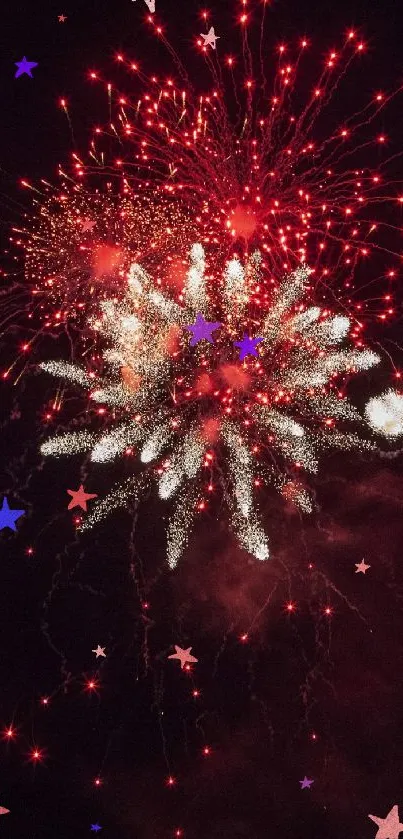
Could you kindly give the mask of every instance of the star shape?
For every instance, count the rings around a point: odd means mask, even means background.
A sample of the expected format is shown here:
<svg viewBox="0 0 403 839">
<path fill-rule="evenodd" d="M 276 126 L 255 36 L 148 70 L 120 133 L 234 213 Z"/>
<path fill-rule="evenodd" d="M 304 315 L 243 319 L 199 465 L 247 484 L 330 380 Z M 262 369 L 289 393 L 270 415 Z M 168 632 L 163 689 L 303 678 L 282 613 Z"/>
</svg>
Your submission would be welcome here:
<svg viewBox="0 0 403 839">
<path fill-rule="evenodd" d="M 303 780 L 299 781 L 299 782 L 301 785 L 301 790 L 306 788 L 310 789 L 311 786 L 314 782 L 314 780 L 306 778 L 308 777 L 306 775 Z"/>
<path fill-rule="evenodd" d="M 63 13 L 62 15 L 59 15 L 58 18 L 59 23 L 64 23 L 67 19 L 67 15 L 66 17 Z"/>
<path fill-rule="evenodd" d="M 32 68 L 37 67 L 39 63 L 35 62 L 31 62 L 26 59 L 25 55 L 20 62 L 14 62 L 18 69 L 15 74 L 15 78 L 19 78 L 21 75 L 26 74 L 33 78 L 32 73 Z"/>
<path fill-rule="evenodd" d="M 94 824 L 91 824 L 91 831 L 98 832 L 98 831 L 103 829 L 102 828 L 98 823 Z"/>
<path fill-rule="evenodd" d="M 82 483 L 77 491 L 67 490 L 68 494 L 71 495 L 72 499 L 69 503 L 67 509 L 69 510 L 79 505 L 84 511 L 87 511 L 87 501 L 94 498 L 98 498 L 96 494 L 92 494 L 86 493 Z"/>
<path fill-rule="evenodd" d="M 204 40 L 204 46 L 210 45 L 213 49 L 216 49 L 216 41 L 221 37 L 215 35 L 214 27 L 210 27 L 209 33 L 205 34 L 201 33 L 200 35 Z"/>
<path fill-rule="evenodd" d="M 211 332 L 221 327 L 222 324 L 218 322 L 210 322 L 206 321 L 201 313 L 198 313 L 194 324 L 190 325 L 185 325 L 185 328 L 193 333 L 189 346 L 193 346 L 202 339 L 206 340 L 210 343 L 214 343 Z"/>
<path fill-rule="evenodd" d="M 106 657 L 105 648 L 100 647 L 100 645 L 97 645 L 97 648 L 92 650 L 92 652 L 96 653 L 96 658 L 100 657 Z"/>
<path fill-rule="evenodd" d="M 400 831 L 403 831 L 403 825 L 399 822 L 398 805 L 394 805 L 386 817 L 383 819 L 369 814 L 368 817 L 378 825 L 378 830 L 375 836 L 375 839 L 398 839 Z"/>
<path fill-rule="evenodd" d="M 6 808 L 1 806 L 0 806 L 0 815 L 7 814 L 11 812 Z"/>
<path fill-rule="evenodd" d="M 145 2 L 150 12 L 153 13 L 155 12 L 155 0 L 145 0 Z"/>
<path fill-rule="evenodd" d="M 82 223 L 81 233 L 82 232 L 92 232 L 96 222 L 89 219 L 85 219 Z"/>
<path fill-rule="evenodd" d="M 25 514 L 25 510 L 11 509 L 10 510 L 7 498 L 8 497 L 4 497 L 2 507 L 0 511 L 0 530 L 1 530 L 7 527 L 14 531 L 16 531 L 15 521 L 21 516 Z"/>
<path fill-rule="evenodd" d="M 198 661 L 197 658 L 190 654 L 191 646 L 185 650 L 178 646 L 174 644 L 176 653 L 167 657 L 170 659 L 176 659 L 180 660 L 181 664 L 181 669 L 183 669 L 187 663 L 193 663 Z"/>
<path fill-rule="evenodd" d="M 14 61 L 15 66 L 19 68 L 18 69 L 15 74 L 14 78 L 17 79 L 25 73 L 33 79 L 32 68 L 38 66 L 38 61 L 28 61 L 24 54 L 24 58 L 21 59 L 21 61 Z"/>
<path fill-rule="evenodd" d="M 245 334 L 242 341 L 234 342 L 234 346 L 240 348 L 240 354 L 239 358 L 242 362 L 247 355 L 252 355 L 258 358 L 257 345 L 264 339 L 261 337 L 255 338 L 251 338 Z"/>
<path fill-rule="evenodd" d="M 366 565 L 364 560 L 363 560 L 359 563 L 355 563 L 356 568 L 356 572 L 354 573 L 361 573 L 365 574 L 367 570 L 368 570 L 371 566 L 367 564 Z"/>
</svg>

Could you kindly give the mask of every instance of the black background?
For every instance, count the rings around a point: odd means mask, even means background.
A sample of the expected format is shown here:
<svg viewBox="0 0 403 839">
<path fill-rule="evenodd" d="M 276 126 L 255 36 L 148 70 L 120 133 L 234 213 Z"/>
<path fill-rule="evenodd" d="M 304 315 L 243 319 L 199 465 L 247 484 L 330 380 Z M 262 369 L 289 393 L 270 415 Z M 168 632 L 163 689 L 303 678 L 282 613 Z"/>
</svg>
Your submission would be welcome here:
<svg viewBox="0 0 403 839">
<path fill-rule="evenodd" d="M 133 535 L 129 515 L 120 511 L 93 533 L 75 538 L 65 490 L 85 480 L 87 490 L 101 493 L 105 474 L 87 476 L 76 459 L 43 466 L 36 452 L 43 434 L 41 392 L 30 371 L 17 387 L 2 382 L 3 487 L 11 505 L 28 510 L 15 535 L 3 530 L 0 548 L 1 590 L 0 722 L 17 730 L 12 742 L 0 743 L 0 804 L 12 810 L 0 820 L 3 836 L 39 839 L 87 836 L 94 822 L 102 824 L 102 836 L 126 839 L 166 839 L 180 826 L 186 839 L 340 838 L 372 839 L 377 829 L 366 814 L 384 815 L 398 802 L 403 816 L 402 728 L 402 591 L 401 552 L 403 493 L 399 454 L 372 458 L 339 456 L 326 460 L 317 483 L 318 513 L 304 521 L 277 499 L 266 500 L 265 518 L 272 537 L 273 559 L 263 567 L 240 552 L 227 536 L 226 524 L 207 517 L 196 530 L 185 559 L 173 575 L 165 572 L 163 513 L 152 495 L 143 506 Z M 56 177 L 57 165 L 71 152 L 71 137 L 58 99 L 66 95 L 79 148 L 94 122 L 106 118 L 105 99 L 86 81 L 90 69 L 113 75 L 115 54 L 121 50 L 159 72 L 169 66 L 145 22 L 147 10 L 142 0 L 89 0 L 61 5 L 45 2 L 7 3 L 0 20 L 0 166 L 2 234 L 6 243 L 8 225 L 17 222 L 29 202 L 17 183 L 20 178 Z M 348 27 L 359 27 L 368 50 L 338 108 L 365 92 L 402 84 L 403 6 L 391 0 L 336 2 L 280 0 L 267 6 L 267 29 L 270 45 L 307 35 L 319 59 L 340 41 Z M 194 49 L 194 35 L 204 30 L 198 4 L 181 0 L 157 0 L 157 14 L 191 74 L 198 73 L 202 60 Z M 234 51 L 238 4 L 218 0 L 210 14 L 223 50 Z M 191 675 L 180 672 L 179 663 L 166 661 L 174 643 L 192 647 L 199 660 Z M 24 56 L 39 63 L 31 78 L 14 79 L 15 65 Z M 399 129 L 401 102 L 384 125 L 389 133 Z M 109 653 L 98 669 L 91 651 L 99 642 Z M 363 556 L 372 567 L 365 577 L 353 572 Z M 86 681 L 94 676 L 100 683 L 97 695 L 85 691 Z M 34 766 L 28 756 L 36 744 L 45 758 Z M 301 791 L 299 781 L 305 775 L 316 780 L 310 790 Z M 298 604 L 294 615 L 288 615 L 283 606 L 290 600 Z M 165 785 L 170 773 L 177 779 L 172 790 Z M 32 557 L 25 553 L 30 543 L 36 547 Z M 249 629 L 248 643 L 239 639 Z M 202 755 L 207 743 L 212 754 Z"/>
</svg>

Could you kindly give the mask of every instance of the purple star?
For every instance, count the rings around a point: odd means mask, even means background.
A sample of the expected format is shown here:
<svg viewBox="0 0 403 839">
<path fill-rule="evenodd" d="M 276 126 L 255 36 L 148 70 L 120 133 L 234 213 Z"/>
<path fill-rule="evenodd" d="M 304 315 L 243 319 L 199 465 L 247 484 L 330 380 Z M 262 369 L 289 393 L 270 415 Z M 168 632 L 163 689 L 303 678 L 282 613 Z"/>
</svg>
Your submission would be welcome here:
<svg viewBox="0 0 403 839">
<path fill-rule="evenodd" d="M 97 832 L 103 829 L 102 828 L 98 823 L 94 824 L 91 824 L 91 831 Z"/>
<path fill-rule="evenodd" d="M 9 508 L 8 501 L 6 497 L 4 497 L 2 508 L 0 510 L 0 530 L 1 530 L 7 527 L 15 531 L 17 530 L 15 523 L 16 520 L 26 512 L 24 510 L 12 509 Z"/>
<path fill-rule="evenodd" d="M 242 341 L 234 342 L 234 346 L 238 347 L 240 350 L 240 358 L 241 362 L 248 355 L 252 355 L 258 358 L 258 353 L 256 348 L 258 343 L 264 339 L 261 337 L 255 338 L 251 338 L 245 334 Z"/>
<path fill-rule="evenodd" d="M 301 790 L 306 788 L 310 788 L 311 786 L 314 782 L 314 780 L 308 779 L 306 775 L 303 780 L 299 781 L 299 782 L 301 785 Z"/>
<path fill-rule="evenodd" d="M 194 324 L 183 327 L 193 333 L 190 343 L 190 346 L 196 346 L 194 345 L 203 339 L 211 343 L 214 343 L 211 333 L 223 325 L 218 322 L 209 322 L 205 320 L 202 314 L 198 313 Z"/>
<path fill-rule="evenodd" d="M 22 74 L 26 74 L 33 78 L 32 73 L 32 68 L 37 67 L 39 63 L 35 62 L 28 61 L 25 56 L 20 62 L 14 62 L 18 69 L 15 74 L 15 78 L 19 78 Z"/>
</svg>

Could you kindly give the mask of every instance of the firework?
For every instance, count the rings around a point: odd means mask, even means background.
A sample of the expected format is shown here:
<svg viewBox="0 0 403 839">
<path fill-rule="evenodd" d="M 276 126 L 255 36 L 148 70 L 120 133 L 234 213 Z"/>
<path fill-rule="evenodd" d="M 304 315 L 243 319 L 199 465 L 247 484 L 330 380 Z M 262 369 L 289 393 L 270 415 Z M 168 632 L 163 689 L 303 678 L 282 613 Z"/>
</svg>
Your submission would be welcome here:
<svg viewBox="0 0 403 839">
<path fill-rule="evenodd" d="M 258 451 L 263 451 L 263 467 L 269 453 L 276 466 L 276 482 L 287 498 L 305 510 L 311 509 L 310 497 L 296 475 L 302 470 L 313 473 L 318 470 L 318 454 L 327 447 L 372 449 L 375 445 L 345 427 L 362 420 L 352 404 L 335 393 L 336 383 L 347 374 L 369 369 L 380 360 L 374 352 L 343 347 L 351 324 L 347 318 L 329 314 L 307 304 L 311 295 L 310 270 L 304 265 L 285 276 L 267 305 L 262 307 L 259 289 L 265 265 L 257 252 L 245 267 L 236 259 L 224 266 L 221 290 L 207 282 L 208 260 L 200 242 L 192 246 L 181 305 L 161 292 L 152 277 L 136 262 L 129 268 L 124 299 L 103 301 L 102 315 L 91 323 L 103 343 L 104 374 L 98 376 L 75 365 L 56 362 L 42 363 L 42 370 L 84 387 L 94 401 L 110 408 L 107 429 L 97 436 L 86 430 L 58 436 L 42 445 L 42 454 L 57 456 L 89 450 L 92 462 L 111 462 L 135 447 L 139 455 L 138 473 L 96 505 L 82 527 L 89 528 L 111 510 L 133 498 L 140 499 L 143 483 L 156 478 L 160 498 L 174 504 L 168 531 L 168 563 L 173 569 L 186 545 L 195 511 L 205 509 L 206 470 L 211 473 L 210 487 L 219 480 L 230 507 L 230 522 L 240 544 L 260 561 L 269 557 L 268 538 L 259 520 L 256 498 L 259 469 Z M 214 343 L 202 339 L 194 346 L 185 324 L 193 323 L 201 307 L 207 318 L 217 319 Z M 257 348 L 240 362 L 236 339 L 243 333 L 262 335 Z M 239 304 L 242 309 L 242 323 L 233 318 Z"/>
<path fill-rule="evenodd" d="M 374 431 L 388 437 L 396 437 L 403 434 L 403 396 L 390 389 L 381 396 L 371 398 L 368 402 L 365 409 L 365 414 L 368 422 Z"/>
<path fill-rule="evenodd" d="M 175 73 L 163 77 L 147 75 L 140 63 L 117 55 L 117 65 L 131 73 L 130 93 L 122 93 L 119 84 L 103 80 L 98 72 L 89 73 L 92 82 L 105 85 L 109 107 L 109 124 L 95 126 L 87 153 L 73 153 L 71 163 L 60 168 L 60 185 L 53 187 L 44 181 L 33 189 L 35 214 L 14 230 L 12 238 L 25 250 L 26 284 L 47 327 L 76 318 L 83 322 L 88 306 L 119 292 L 129 265 L 136 259 L 164 286 L 180 288 L 184 273 L 183 262 L 192 242 L 200 241 L 219 261 L 237 256 L 245 259 L 258 249 L 275 278 L 305 262 L 310 263 L 321 300 L 328 299 L 328 287 L 337 275 L 338 298 L 349 316 L 357 315 L 356 337 L 371 301 L 355 297 L 355 276 L 364 283 L 369 258 L 375 253 L 383 257 L 382 275 L 395 278 L 400 246 L 390 237 L 394 226 L 381 220 L 384 203 L 397 207 L 400 201 L 388 164 L 399 156 L 386 133 L 376 127 L 396 92 L 375 92 L 359 112 L 337 123 L 328 111 L 353 60 L 363 60 L 366 45 L 351 31 L 338 49 L 330 51 L 319 67 L 315 84 L 307 89 L 303 75 L 311 45 L 305 38 L 298 45 L 278 45 L 267 63 L 271 77 L 267 75 L 259 47 L 252 43 L 247 14 L 242 21 L 242 57 L 210 55 L 200 38 L 196 44 L 206 64 L 198 91 L 190 82 L 184 66 L 153 15 L 148 21 L 157 38 L 163 41 L 173 59 Z M 380 295 L 382 320 L 393 314 L 393 294 Z M 368 165 L 370 147 L 377 150 L 377 166 Z M 71 122 L 67 100 L 60 103 Z M 229 267 L 228 284 L 237 282 Z"/>
<path fill-rule="evenodd" d="M 83 526 L 87 527 L 128 498 L 139 499 L 149 479 L 156 478 L 161 499 L 174 506 L 168 530 L 168 562 L 173 568 L 184 549 L 195 510 L 207 507 L 205 471 L 212 476 L 206 488 L 212 493 L 218 483 L 229 505 L 231 524 L 242 546 L 260 560 L 269 557 L 268 540 L 259 519 L 255 494 L 262 481 L 271 479 L 286 499 L 308 512 L 313 503 L 299 473 L 317 471 L 320 451 L 332 445 L 348 449 L 374 447 L 356 432 L 362 417 L 344 396 L 349 376 L 370 368 L 380 360 L 364 343 L 362 332 L 369 303 L 360 287 L 357 297 L 356 278 L 376 279 L 363 264 L 375 251 L 384 257 L 382 272 L 394 278 L 399 248 L 390 244 L 395 228 L 378 218 L 382 204 L 401 202 L 388 172 L 388 162 L 399 155 L 391 150 L 374 169 L 360 162 L 360 150 L 373 146 L 382 151 L 388 149 L 388 137 L 376 130 L 376 120 L 394 94 L 377 91 L 358 113 L 337 124 L 327 110 L 354 59 L 365 53 L 365 46 L 352 31 L 338 50 L 329 51 L 313 88 L 301 93 L 301 73 L 309 43 L 304 39 L 295 50 L 279 46 L 271 79 L 266 78 L 261 50 L 252 51 L 246 13 L 242 20 L 242 59 L 220 58 L 220 45 L 209 53 L 201 40 L 196 43 L 211 79 L 195 91 L 179 58 L 153 15 L 148 21 L 174 60 L 175 74 L 164 78 L 146 74 L 138 63 L 117 55 L 117 65 L 133 74 L 129 95 L 91 71 L 91 82 L 105 84 L 109 107 L 108 125 L 95 128 L 87 154 L 73 154 L 72 165 L 61 168 L 61 186 L 39 203 L 36 222 L 18 233 L 25 248 L 29 283 L 42 303 L 46 327 L 78 319 L 92 350 L 87 368 L 63 362 L 45 362 L 43 369 L 85 389 L 104 416 L 105 430 L 67 433 L 43 444 L 44 454 L 90 451 L 92 462 L 108 462 L 135 450 L 140 455 L 133 476 L 97 504 Z M 197 319 L 217 325 L 211 345 L 190 339 L 188 328 Z M 393 294 L 380 294 L 382 321 L 393 314 Z M 66 100 L 61 104 L 70 121 Z"/>
<path fill-rule="evenodd" d="M 117 55 L 117 63 L 132 75 L 129 93 L 122 93 L 118 84 L 103 80 L 98 72 L 89 73 L 92 82 L 105 85 L 111 105 L 112 120 L 107 126 L 95 128 L 89 155 L 81 166 L 82 181 L 96 172 L 95 160 L 102 160 L 119 140 L 119 167 L 132 184 L 152 183 L 159 196 L 173 195 L 191 209 L 200 229 L 200 243 L 230 258 L 235 247 L 244 257 L 258 248 L 272 272 L 278 276 L 306 261 L 315 269 L 315 279 L 322 292 L 335 272 L 349 312 L 352 306 L 355 274 L 374 252 L 382 254 L 393 268 L 399 253 L 399 244 L 391 245 L 390 227 L 382 222 L 382 207 L 386 202 L 397 207 L 399 198 L 387 166 L 400 152 L 390 148 L 390 138 L 377 127 L 395 93 L 375 92 L 358 113 L 347 117 L 339 125 L 328 110 L 351 63 L 365 54 L 365 44 L 351 31 L 337 50 L 331 50 L 319 67 L 315 84 L 304 90 L 304 75 L 310 44 L 305 38 L 296 46 L 279 45 L 266 65 L 271 77 L 267 77 L 261 51 L 254 42 L 246 14 L 242 21 L 243 39 L 242 57 L 210 55 L 201 38 L 197 43 L 211 78 L 205 72 L 198 91 L 190 82 L 185 68 L 154 18 L 149 18 L 150 27 L 174 57 L 175 72 L 168 76 L 146 75 L 142 63 Z M 362 150 L 372 147 L 382 154 L 380 162 L 372 168 Z M 362 300 L 357 303 L 357 312 L 365 308 Z M 323 114 L 328 131 L 323 130 Z"/>
<path fill-rule="evenodd" d="M 199 242 L 221 264 L 228 261 L 225 283 L 232 302 L 234 289 L 243 279 L 236 275 L 240 261 L 252 271 L 251 254 L 260 252 L 268 269 L 262 295 L 268 297 L 278 277 L 306 262 L 312 267 L 317 302 L 338 300 L 341 320 L 331 328 L 343 328 L 343 315 L 353 322 L 350 337 L 360 349 L 366 318 L 375 312 L 382 322 L 394 315 L 393 286 L 400 260 L 399 222 L 394 225 L 390 210 L 385 224 L 383 206 L 399 207 L 401 201 L 389 164 L 400 156 L 384 129 L 384 112 L 397 91 L 377 91 L 362 103 L 362 110 L 336 123 L 337 97 L 354 60 L 365 60 L 365 45 L 356 33 L 349 32 L 339 48 L 330 50 L 319 66 L 315 84 L 307 86 L 304 74 L 312 44 L 306 39 L 271 48 L 262 24 L 258 38 L 246 12 L 240 19 L 242 50 L 221 56 L 222 40 L 214 51 L 199 38 L 195 44 L 202 65 L 196 86 L 192 84 L 183 63 L 154 14 L 147 17 L 152 34 L 166 46 L 171 68 L 161 76 L 120 54 L 116 58 L 120 81 L 109 82 L 91 70 L 89 80 L 106 88 L 109 117 L 106 125 L 100 120 L 94 127 L 87 152 L 74 152 L 69 162 L 59 168 L 60 184 L 21 182 L 32 191 L 35 211 L 13 228 L 12 241 L 24 250 L 25 282 L 18 277 L 5 301 L 5 323 L 13 323 L 29 308 L 30 336 L 6 374 L 22 360 L 26 366 L 27 351 L 43 331 L 57 333 L 73 324 L 81 342 L 95 337 L 87 327 L 89 314 L 97 313 L 100 301 L 124 294 L 125 276 L 134 259 L 150 272 L 163 291 L 182 295 L 186 256 L 192 243 Z M 71 106 L 64 98 L 60 103 L 72 130 Z M 234 318 L 242 315 L 242 301 L 237 294 Z M 198 274 L 198 257 L 194 255 L 193 285 Z M 199 300 L 198 310 L 203 313 L 206 301 Z M 363 290 L 371 284 L 372 299 Z M 377 165 L 370 165 L 376 149 Z"/>
</svg>

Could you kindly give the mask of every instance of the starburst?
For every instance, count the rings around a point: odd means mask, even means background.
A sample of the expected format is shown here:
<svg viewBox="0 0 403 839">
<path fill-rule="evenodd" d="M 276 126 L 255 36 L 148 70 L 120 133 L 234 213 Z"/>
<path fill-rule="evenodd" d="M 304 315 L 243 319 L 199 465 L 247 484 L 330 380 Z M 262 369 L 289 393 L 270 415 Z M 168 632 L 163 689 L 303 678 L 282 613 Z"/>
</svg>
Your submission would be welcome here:
<svg viewBox="0 0 403 839">
<path fill-rule="evenodd" d="M 95 505 L 80 529 L 88 529 L 116 507 L 139 500 L 149 480 L 156 479 L 161 500 L 174 503 L 167 536 L 167 559 L 173 569 L 186 546 L 195 513 L 206 506 L 202 498 L 206 468 L 220 476 L 223 493 L 230 507 L 231 524 L 241 546 L 261 561 L 269 557 L 268 538 L 257 510 L 256 488 L 263 479 L 272 480 L 285 497 L 308 513 L 312 508 L 311 496 L 299 477 L 301 471 L 316 473 L 320 451 L 332 446 L 346 450 L 374 448 L 374 444 L 349 428 L 363 421 L 353 405 L 334 391 L 339 379 L 373 366 L 380 360 L 373 351 L 346 346 L 350 322 L 346 316 L 332 315 L 312 304 L 311 270 L 303 264 L 284 278 L 271 296 L 265 294 L 263 306 L 260 288 L 264 267 L 260 253 L 255 252 L 244 266 L 234 258 L 224 268 L 222 282 L 207 280 L 205 252 L 200 243 L 192 246 L 184 288 L 177 301 L 166 295 L 139 263 L 130 265 L 124 298 L 103 301 L 100 314 L 91 324 L 102 345 L 105 373 L 99 375 L 75 365 L 62 362 L 44 362 L 41 369 L 86 388 L 94 402 L 109 407 L 110 413 L 104 432 L 77 431 L 57 436 L 42 444 L 42 454 L 58 456 L 88 450 L 93 463 L 112 462 L 134 446 L 138 453 L 139 466 L 132 476 Z M 206 320 L 222 324 L 213 343 L 203 341 L 194 346 L 186 326 L 201 312 Z M 256 351 L 240 361 L 236 343 L 245 334 L 258 339 Z"/>
</svg>

